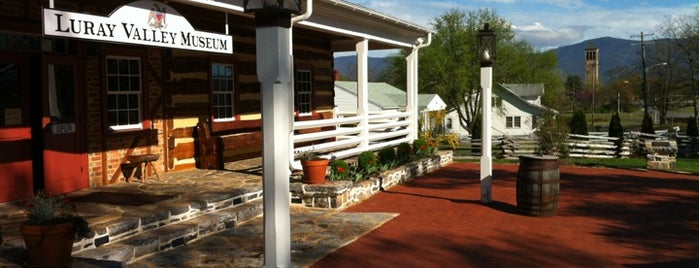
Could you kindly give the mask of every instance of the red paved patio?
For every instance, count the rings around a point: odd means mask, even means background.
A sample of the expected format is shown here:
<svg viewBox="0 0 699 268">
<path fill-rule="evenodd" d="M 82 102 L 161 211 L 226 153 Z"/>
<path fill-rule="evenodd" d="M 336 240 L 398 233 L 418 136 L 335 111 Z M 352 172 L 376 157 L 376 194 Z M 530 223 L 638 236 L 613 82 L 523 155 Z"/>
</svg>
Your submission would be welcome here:
<svg viewBox="0 0 699 268">
<path fill-rule="evenodd" d="M 494 165 L 493 202 L 489 207 L 480 204 L 479 163 L 454 163 L 434 173 L 394 187 L 346 210 L 360 212 L 400 212 L 399 216 L 352 243 L 327 256 L 311 267 L 699 267 L 699 176 L 652 171 L 639 171 L 618 169 L 560 166 L 561 185 L 558 213 L 554 217 L 542 218 L 523 216 L 516 212 L 516 189 L 517 165 L 511 164 Z"/>
</svg>

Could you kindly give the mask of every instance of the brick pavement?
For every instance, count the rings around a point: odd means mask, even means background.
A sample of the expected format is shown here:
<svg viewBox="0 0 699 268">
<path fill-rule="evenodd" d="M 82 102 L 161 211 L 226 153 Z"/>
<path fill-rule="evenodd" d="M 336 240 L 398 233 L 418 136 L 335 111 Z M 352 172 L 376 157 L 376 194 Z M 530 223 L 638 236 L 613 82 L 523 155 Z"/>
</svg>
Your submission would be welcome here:
<svg viewBox="0 0 699 268">
<path fill-rule="evenodd" d="M 349 245 L 334 252 L 312 266 L 316 268 L 325 267 L 699 267 L 699 176 L 650 171 L 639 171 L 603 168 L 561 167 L 561 190 L 558 213 L 555 217 L 541 218 L 522 216 L 516 212 L 516 187 L 517 165 L 494 165 L 493 203 L 488 206 L 480 204 L 479 163 L 454 163 L 431 174 L 393 188 L 345 210 L 345 212 L 392 212 L 400 215 Z"/>
</svg>

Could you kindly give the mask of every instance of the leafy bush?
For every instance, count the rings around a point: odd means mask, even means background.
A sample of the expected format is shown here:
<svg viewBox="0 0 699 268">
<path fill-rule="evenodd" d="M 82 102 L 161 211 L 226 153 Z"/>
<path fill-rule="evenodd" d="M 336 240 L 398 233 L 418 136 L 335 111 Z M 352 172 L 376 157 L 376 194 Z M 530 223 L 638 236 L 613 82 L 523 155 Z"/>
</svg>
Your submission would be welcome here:
<svg viewBox="0 0 699 268">
<path fill-rule="evenodd" d="M 378 153 L 378 159 L 380 164 L 383 165 L 391 163 L 396 161 L 396 153 L 394 149 L 395 148 L 383 148 L 385 149 L 381 149 Z"/>
<path fill-rule="evenodd" d="M 608 130 L 608 136 L 611 137 L 615 137 L 619 139 L 615 141 L 615 145 L 617 146 L 617 151 L 621 151 L 621 146 L 623 143 L 623 128 L 621 124 L 621 120 L 619 114 L 617 113 L 612 116 L 612 117 L 610 121 L 609 129 Z"/>
<path fill-rule="evenodd" d="M 556 120 L 551 112 L 545 112 L 541 121 L 535 133 L 540 146 L 537 149 L 537 154 L 556 155 L 562 158 L 567 157 L 568 149 L 566 144 L 567 132 L 560 122 Z"/>
<path fill-rule="evenodd" d="M 409 144 L 404 142 L 405 143 L 400 143 L 397 148 L 397 159 L 399 163 L 406 163 L 410 161 L 412 157 L 412 148 Z"/>
<path fill-rule="evenodd" d="M 365 151 L 365 152 L 360 153 L 358 160 L 359 169 L 363 170 L 366 174 L 370 174 L 373 173 L 376 169 L 378 165 L 377 157 L 376 156 L 373 152 L 369 151 Z"/>
<path fill-rule="evenodd" d="M 688 120 L 688 121 L 686 129 L 686 135 L 692 137 L 698 137 L 699 135 L 699 130 L 697 126 L 697 121 L 695 117 L 690 117 Z"/>
<path fill-rule="evenodd" d="M 415 139 L 413 143 L 414 154 L 419 158 L 425 157 L 426 156 L 431 153 L 431 151 L 430 147 L 427 142 L 423 139 Z"/>
<path fill-rule="evenodd" d="M 655 134 L 654 128 L 653 127 L 653 123 L 652 119 L 648 113 L 644 113 L 643 121 L 642 122 L 641 131 L 642 133 Z"/>
<path fill-rule="evenodd" d="M 571 135 L 572 134 L 585 135 L 588 135 L 588 128 L 587 126 L 585 113 L 581 110 L 577 110 L 579 111 L 576 111 L 571 119 L 569 126 Z"/>
<path fill-rule="evenodd" d="M 350 177 L 350 174 L 351 170 L 349 165 L 346 161 L 337 159 L 339 160 L 333 160 L 330 164 L 331 171 L 330 174 L 329 179 L 332 181 L 338 181 L 345 180 Z"/>
</svg>

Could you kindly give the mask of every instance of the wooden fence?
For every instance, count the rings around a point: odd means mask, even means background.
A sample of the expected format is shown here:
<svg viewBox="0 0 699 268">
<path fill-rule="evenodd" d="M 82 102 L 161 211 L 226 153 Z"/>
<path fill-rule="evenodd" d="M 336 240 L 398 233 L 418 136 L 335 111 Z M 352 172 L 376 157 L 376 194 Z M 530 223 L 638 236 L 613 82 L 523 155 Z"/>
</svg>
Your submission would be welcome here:
<svg viewBox="0 0 699 268">
<path fill-rule="evenodd" d="M 569 151 L 569 157 L 580 158 L 613 158 L 636 157 L 645 157 L 647 153 L 645 150 L 645 141 L 652 140 L 676 140 L 677 142 L 679 151 L 678 156 L 683 157 L 699 157 L 699 139 L 679 135 L 663 133 L 653 135 L 636 132 L 626 132 L 621 144 L 617 145 L 618 138 L 610 137 L 603 135 L 577 135 L 571 134 L 568 136 L 567 143 Z M 537 151 L 538 143 L 534 136 L 502 136 L 492 138 L 492 148 L 493 156 L 499 158 L 516 158 L 521 155 L 532 154 Z M 480 157 L 481 153 L 481 140 L 467 138 L 461 140 L 461 144 L 454 150 L 454 155 L 464 157 Z"/>
</svg>

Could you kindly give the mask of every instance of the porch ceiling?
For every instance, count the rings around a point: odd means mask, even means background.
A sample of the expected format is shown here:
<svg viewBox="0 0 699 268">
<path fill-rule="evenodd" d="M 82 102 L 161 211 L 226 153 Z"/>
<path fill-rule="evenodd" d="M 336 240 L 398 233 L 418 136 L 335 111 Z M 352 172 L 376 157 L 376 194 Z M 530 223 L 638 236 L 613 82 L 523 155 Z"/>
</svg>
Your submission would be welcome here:
<svg viewBox="0 0 699 268">
<path fill-rule="evenodd" d="M 389 16 L 373 10 L 341 0 L 314 0 L 312 16 L 307 20 L 299 22 L 295 27 L 299 27 L 328 34 L 328 38 L 332 41 L 332 50 L 336 52 L 347 51 L 354 51 L 357 42 L 364 39 L 369 40 L 369 49 L 384 49 L 409 48 L 413 46 L 418 38 L 425 38 L 434 31 L 427 28 Z M 243 0 L 172 0 L 177 2 L 225 12 L 235 15 L 250 17 L 252 16 L 243 12 Z M 304 5 L 308 3 L 304 0 Z"/>
</svg>

